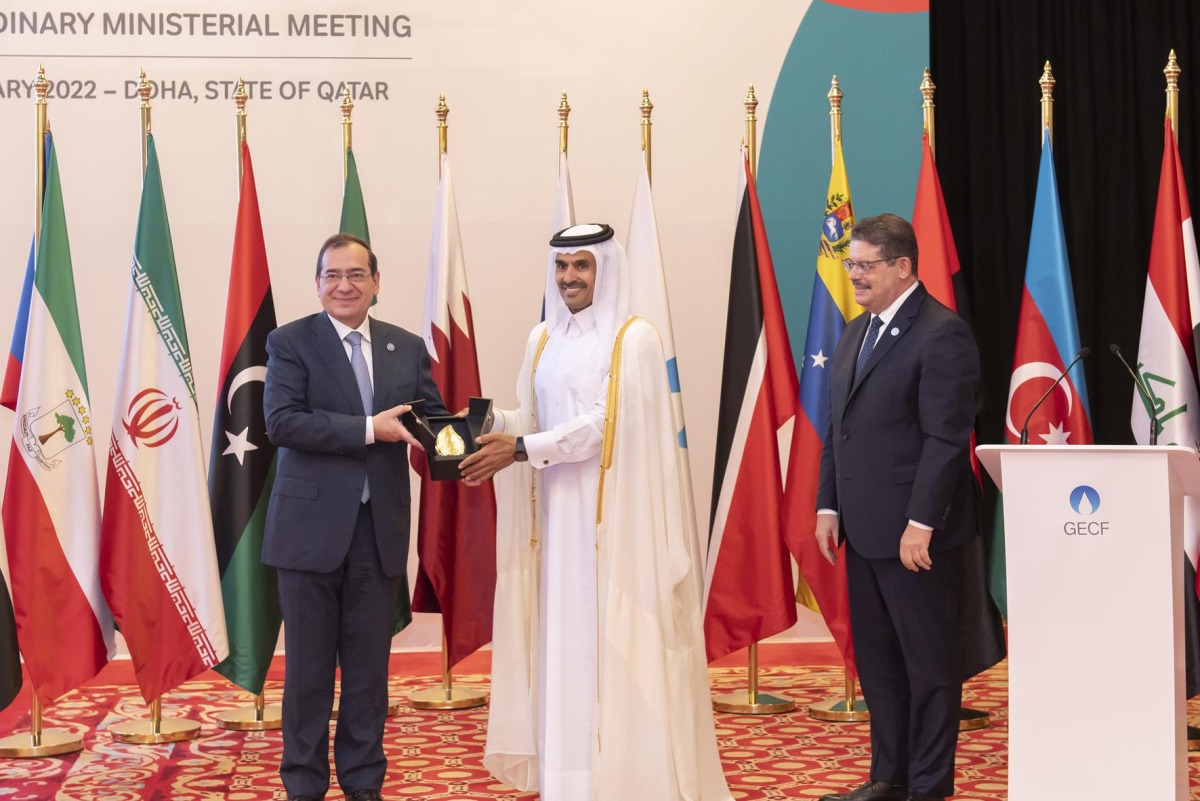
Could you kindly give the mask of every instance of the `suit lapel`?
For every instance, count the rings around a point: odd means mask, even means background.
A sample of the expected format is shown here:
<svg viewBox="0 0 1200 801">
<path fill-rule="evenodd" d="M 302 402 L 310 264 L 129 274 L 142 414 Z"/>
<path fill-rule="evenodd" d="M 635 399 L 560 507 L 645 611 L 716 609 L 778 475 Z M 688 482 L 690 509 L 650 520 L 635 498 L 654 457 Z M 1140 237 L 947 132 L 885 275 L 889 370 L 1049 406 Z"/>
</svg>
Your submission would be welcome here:
<svg viewBox="0 0 1200 801">
<path fill-rule="evenodd" d="M 372 412 L 363 409 L 357 383 L 343 344 L 327 314 L 321 313 L 315 316 L 312 326 L 318 352 L 328 367 L 335 383 L 339 386 L 351 411 L 367 414 Z"/>
<path fill-rule="evenodd" d="M 863 368 L 854 379 L 850 393 L 851 397 L 862 384 L 865 379 L 881 362 L 895 345 L 912 326 L 927 292 L 922 284 L 918 284 L 916 289 L 902 305 L 894 317 L 885 327 L 875 348 Z"/>
<path fill-rule="evenodd" d="M 851 392 L 854 379 L 854 371 L 860 347 L 865 334 L 865 329 L 869 323 L 870 313 L 863 313 L 850 322 L 843 333 L 843 339 L 848 343 L 852 342 L 858 343 L 859 347 L 847 348 L 847 358 L 834 361 L 834 374 L 832 378 L 833 409 L 844 409 Z"/>
<path fill-rule="evenodd" d="M 382 325 L 373 318 L 369 318 L 371 336 L 374 400 L 377 409 L 387 409 L 404 400 L 394 400 L 386 396 L 387 389 L 396 386 L 395 372 L 397 368 L 396 345 L 387 339 L 387 333 Z"/>
</svg>

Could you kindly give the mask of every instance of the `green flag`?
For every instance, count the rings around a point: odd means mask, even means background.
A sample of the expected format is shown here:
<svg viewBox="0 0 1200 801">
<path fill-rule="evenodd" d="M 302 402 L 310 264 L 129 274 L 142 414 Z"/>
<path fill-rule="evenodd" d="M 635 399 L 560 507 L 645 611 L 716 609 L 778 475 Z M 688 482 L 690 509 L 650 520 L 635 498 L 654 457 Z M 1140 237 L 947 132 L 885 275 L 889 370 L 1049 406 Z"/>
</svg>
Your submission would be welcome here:
<svg viewBox="0 0 1200 801">
<path fill-rule="evenodd" d="M 357 236 L 369 245 L 370 241 L 369 229 L 359 176 L 354 155 L 352 149 L 346 149 L 346 178 L 344 188 L 343 201 L 339 226 L 339 231 Z"/>
</svg>

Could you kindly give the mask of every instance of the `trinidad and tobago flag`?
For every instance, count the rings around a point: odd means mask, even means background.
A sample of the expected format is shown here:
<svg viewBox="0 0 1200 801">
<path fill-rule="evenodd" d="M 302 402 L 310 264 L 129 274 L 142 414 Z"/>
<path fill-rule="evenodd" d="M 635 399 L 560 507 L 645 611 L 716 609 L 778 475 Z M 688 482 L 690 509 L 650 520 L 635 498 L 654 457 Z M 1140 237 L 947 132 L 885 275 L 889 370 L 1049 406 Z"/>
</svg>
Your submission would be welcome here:
<svg viewBox="0 0 1200 801">
<path fill-rule="evenodd" d="M 220 390 L 215 409 L 209 467 L 210 503 L 229 643 L 229 656 L 214 669 L 251 693 L 261 692 L 279 634 L 281 619 L 275 570 L 260 563 L 265 516 L 274 478 L 276 448 L 266 436 L 263 394 L 267 358 L 266 339 L 277 324 L 249 146 L 242 143 L 242 180 L 235 233 L 219 377 Z"/>
<path fill-rule="evenodd" d="M 709 662 L 788 628 L 798 620 L 790 564 L 781 526 L 783 496 L 778 430 L 796 414 L 798 385 L 761 212 L 746 151 L 742 149 L 739 182 L 740 207 L 734 241 L 713 486 L 710 536 L 706 569 L 704 627 Z"/>
<path fill-rule="evenodd" d="M 458 481 L 428 481 L 425 457 L 420 451 L 412 453 L 412 464 L 421 477 L 417 543 L 419 567 L 412 605 L 413 611 L 442 613 L 448 663 L 451 667 L 492 639 L 492 614 L 496 580 L 495 528 L 496 504 L 492 482 L 471 488 Z M 482 395 L 469 294 L 448 156 L 443 154 L 429 261 L 423 334 L 431 360 L 431 371 L 447 409 L 458 410 L 467 407 L 470 397 Z"/>
</svg>

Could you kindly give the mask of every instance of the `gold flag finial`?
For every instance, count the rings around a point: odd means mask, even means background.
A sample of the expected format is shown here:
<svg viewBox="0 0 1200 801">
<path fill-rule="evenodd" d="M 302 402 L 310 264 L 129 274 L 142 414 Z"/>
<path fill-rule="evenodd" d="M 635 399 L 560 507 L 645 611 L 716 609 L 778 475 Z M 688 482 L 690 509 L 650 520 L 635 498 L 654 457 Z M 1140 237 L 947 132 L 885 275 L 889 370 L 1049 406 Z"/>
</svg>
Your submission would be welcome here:
<svg viewBox="0 0 1200 801">
<path fill-rule="evenodd" d="M 50 84 L 45 75 L 45 70 L 44 65 L 39 65 L 38 71 L 33 86 L 37 98 L 36 105 L 45 105 Z"/>
<path fill-rule="evenodd" d="M 565 91 L 561 93 L 560 102 L 557 108 L 557 115 L 559 119 L 560 154 L 566 154 L 568 150 L 568 136 L 569 124 L 568 120 L 571 108 L 568 102 L 568 97 Z"/>
<path fill-rule="evenodd" d="M 841 119 L 842 115 L 841 106 L 844 96 L 836 75 L 832 75 L 831 88 L 827 94 L 830 105 L 831 135 L 831 164 L 836 156 L 836 147 L 841 138 Z"/>
<path fill-rule="evenodd" d="M 1167 103 L 1166 114 L 1171 124 L 1173 136 L 1178 137 L 1178 114 L 1179 78 L 1181 73 L 1175 51 L 1171 49 L 1169 55 L 1168 62 L 1163 71 L 1166 78 L 1166 89 Z"/>
<path fill-rule="evenodd" d="M 651 139 L 651 128 L 652 124 L 651 117 L 654 106 L 650 100 L 648 90 L 643 88 L 640 105 L 642 148 L 648 177 L 652 180 Z"/>
<path fill-rule="evenodd" d="M 931 152 L 935 154 L 935 109 L 934 98 L 936 87 L 931 78 L 931 70 L 926 66 L 919 89 L 923 98 L 922 108 L 923 112 L 923 129 L 928 140 Z"/>
<path fill-rule="evenodd" d="M 243 176 L 243 168 L 242 149 L 247 139 L 247 119 L 246 106 L 248 95 L 243 77 L 239 77 L 237 87 L 233 95 L 235 106 L 235 135 L 237 152 L 236 156 L 238 185 L 240 190 Z"/>
<path fill-rule="evenodd" d="M 148 162 L 148 138 L 151 133 L 151 110 L 150 97 L 152 88 L 147 78 L 144 68 L 139 68 L 139 77 L 137 87 L 137 92 L 140 99 L 139 107 L 141 126 L 142 173 L 144 177 Z"/>
<path fill-rule="evenodd" d="M 352 122 L 352 113 L 354 105 L 349 88 L 346 87 L 340 105 L 343 123 L 348 123 Z"/>
<path fill-rule="evenodd" d="M 751 177 L 756 179 L 757 155 L 757 121 L 756 110 L 759 102 L 756 96 L 753 84 L 750 84 L 744 102 L 744 106 L 746 113 L 745 123 L 746 127 L 746 138 Z"/>
<path fill-rule="evenodd" d="M 1041 88 L 1042 129 L 1048 131 L 1050 143 L 1053 143 L 1053 92 L 1056 82 L 1052 74 L 1050 61 L 1046 60 L 1043 73 L 1039 80 L 1039 84 Z"/>
<path fill-rule="evenodd" d="M 139 77 L 137 87 L 137 92 L 140 99 L 140 108 L 150 108 L 150 103 L 151 87 L 146 75 L 144 68 L 139 68 Z"/>
<path fill-rule="evenodd" d="M 438 104 L 435 108 L 435 115 L 437 119 L 439 166 L 439 177 L 441 172 L 441 165 L 442 157 L 448 152 L 448 128 L 447 119 L 450 111 L 446 103 L 444 94 L 439 94 Z"/>
<path fill-rule="evenodd" d="M 246 104 L 248 95 L 246 91 L 244 78 L 239 76 L 237 87 L 233 95 L 233 99 L 235 103 L 236 111 L 236 115 L 244 117 L 246 114 Z"/>
</svg>

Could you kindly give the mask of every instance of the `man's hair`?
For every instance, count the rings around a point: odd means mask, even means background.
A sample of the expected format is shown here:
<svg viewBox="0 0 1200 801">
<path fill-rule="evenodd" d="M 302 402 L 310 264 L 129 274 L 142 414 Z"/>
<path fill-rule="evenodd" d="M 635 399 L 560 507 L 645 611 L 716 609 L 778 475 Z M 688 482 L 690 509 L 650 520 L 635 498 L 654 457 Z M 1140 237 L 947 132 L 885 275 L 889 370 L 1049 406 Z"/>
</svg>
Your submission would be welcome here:
<svg viewBox="0 0 1200 801">
<path fill-rule="evenodd" d="M 327 251 L 348 246 L 352 244 L 356 244 L 364 248 L 368 254 L 369 267 L 372 277 L 377 273 L 378 263 L 377 258 L 370 246 L 365 241 L 354 235 L 347 233 L 338 233 L 326 239 L 319 252 L 316 264 L 316 276 L 321 276 L 323 258 Z"/>
<path fill-rule="evenodd" d="M 914 230 L 909 222 L 895 214 L 885 213 L 856 221 L 851 233 L 851 240 L 859 240 L 880 248 L 883 256 L 891 260 L 907 256 L 911 260 L 913 276 L 917 275 L 918 257 L 918 248 Z"/>
</svg>

